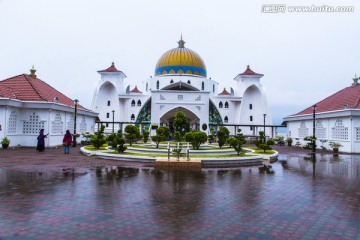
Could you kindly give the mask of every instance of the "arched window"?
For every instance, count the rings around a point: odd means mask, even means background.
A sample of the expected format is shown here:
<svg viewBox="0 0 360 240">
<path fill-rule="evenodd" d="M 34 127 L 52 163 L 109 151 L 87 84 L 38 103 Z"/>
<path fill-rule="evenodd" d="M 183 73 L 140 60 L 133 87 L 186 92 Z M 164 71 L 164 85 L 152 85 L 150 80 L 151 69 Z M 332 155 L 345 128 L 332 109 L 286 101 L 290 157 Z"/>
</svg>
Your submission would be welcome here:
<svg viewBox="0 0 360 240">
<path fill-rule="evenodd" d="M 159 85 L 159 79 L 156 84 L 156 89 L 160 89 L 159 88 L 160 83 Z"/>
<path fill-rule="evenodd" d="M 213 83 L 213 94 L 215 91 L 215 85 Z"/>
<path fill-rule="evenodd" d="M 110 106 L 111 102 L 109 101 L 107 101 L 107 106 Z"/>
<path fill-rule="evenodd" d="M 141 106 L 141 100 L 138 100 L 137 105 L 137 106 Z"/>
<path fill-rule="evenodd" d="M 175 80 L 171 79 L 170 84 L 174 83 L 174 81 Z"/>
<path fill-rule="evenodd" d="M 227 101 L 225 103 L 225 108 L 229 108 L 229 105 Z"/>
<path fill-rule="evenodd" d="M 133 113 L 131 116 L 131 121 L 134 121 L 135 119 L 135 115 Z"/>
<path fill-rule="evenodd" d="M 35 134 L 39 134 L 40 129 L 44 129 L 45 125 L 45 121 L 41 120 L 38 114 L 34 112 L 32 113 L 31 113 L 28 119 L 24 121 L 23 122 L 23 134 L 31 134 L 29 135 Z M 70 116 L 70 123 L 72 119 L 72 128 L 68 128 L 71 129 L 72 129 L 74 125 L 73 126 L 74 122 L 73 120 L 74 116 Z"/>
<path fill-rule="evenodd" d="M 186 82 L 189 84 L 191 84 L 191 81 L 189 80 Z"/>
<path fill-rule="evenodd" d="M 135 105 L 135 100 L 132 100 L 131 105 L 133 108 Z"/>
<path fill-rule="evenodd" d="M 202 90 L 204 90 L 204 82 L 203 80 L 201 87 Z"/>
<path fill-rule="evenodd" d="M 228 118 L 229 117 L 225 116 L 224 121 L 224 123 L 228 123 Z"/>
<path fill-rule="evenodd" d="M 253 121 L 253 116 L 250 116 L 250 121 Z"/>
<path fill-rule="evenodd" d="M 17 121 L 17 115 L 15 111 L 12 111 L 9 117 L 8 129 L 8 133 L 16 133 Z"/>
<path fill-rule="evenodd" d="M 221 100 L 219 103 L 219 108 L 223 108 L 223 104 Z"/>
</svg>

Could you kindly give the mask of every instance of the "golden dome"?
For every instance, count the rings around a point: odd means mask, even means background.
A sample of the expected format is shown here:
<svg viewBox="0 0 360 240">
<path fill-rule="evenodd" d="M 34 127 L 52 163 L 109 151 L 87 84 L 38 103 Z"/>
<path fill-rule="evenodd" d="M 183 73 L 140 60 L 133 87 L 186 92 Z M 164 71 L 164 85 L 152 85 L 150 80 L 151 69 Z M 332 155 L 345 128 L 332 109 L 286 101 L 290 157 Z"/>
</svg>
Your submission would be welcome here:
<svg viewBox="0 0 360 240">
<path fill-rule="evenodd" d="M 198 53 L 192 50 L 184 47 L 185 42 L 181 38 L 179 42 L 178 41 L 179 46 L 168 51 L 164 53 L 158 61 L 156 65 L 155 74 L 156 76 L 160 75 L 173 74 L 188 74 L 201 76 L 206 77 L 206 68 L 204 62 Z"/>
</svg>

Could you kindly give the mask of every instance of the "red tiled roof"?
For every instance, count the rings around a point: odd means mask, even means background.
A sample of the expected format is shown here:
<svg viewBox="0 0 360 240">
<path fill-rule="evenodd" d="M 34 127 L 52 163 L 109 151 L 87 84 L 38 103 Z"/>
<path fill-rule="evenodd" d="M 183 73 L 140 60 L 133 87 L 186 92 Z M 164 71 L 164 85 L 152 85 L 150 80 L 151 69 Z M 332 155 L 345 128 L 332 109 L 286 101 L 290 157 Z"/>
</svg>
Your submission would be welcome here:
<svg viewBox="0 0 360 240">
<path fill-rule="evenodd" d="M 136 85 L 134 89 L 129 92 L 133 93 L 142 93 L 137 87 Z"/>
<path fill-rule="evenodd" d="M 238 75 L 261 75 L 263 74 L 256 73 L 250 69 L 250 67 L 248 64 L 247 69 L 242 73 Z"/>
<path fill-rule="evenodd" d="M 218 95 L 230 95 L 230 94 L 226 89 L 225 87 L 224 90 Z"/>
<path fill-rule="evenodd" d="M 104 70 L 100 70 L 97 72 L 122 72 L 118 70 L 115 66 L 114 61 L 111 66 L 108 68 Z"/>
<path fill-rule="evenodd" d="M 29 101 L 50 102 L 54 102 L 54 98 L 57 97 L 58 103 L 71 106 L 74 106 L 74 101 L 52 87 L 43 81 L 30 75 L 24 74 L 16 76 L 0 81 L 0 97 L 15 99 L 23 101 Z M 81 105 L 77 106 L 84 109 Z"/>
<path fill-rule="evenodd" d="M 357 86 L 351 86 L 343 89 L 328 97 L 317 103 L 316 104 L 317 106 L 316 113 L 332 111 L 341 110 L 348 108 L 349 109 L 360 109 L 360 85 L 355 85 Z M 312 106 L 311 106 L 296 114 L 292 115 L 293 116 L 308 114 L 312 114 L 313 112 Z"/>
</svg>

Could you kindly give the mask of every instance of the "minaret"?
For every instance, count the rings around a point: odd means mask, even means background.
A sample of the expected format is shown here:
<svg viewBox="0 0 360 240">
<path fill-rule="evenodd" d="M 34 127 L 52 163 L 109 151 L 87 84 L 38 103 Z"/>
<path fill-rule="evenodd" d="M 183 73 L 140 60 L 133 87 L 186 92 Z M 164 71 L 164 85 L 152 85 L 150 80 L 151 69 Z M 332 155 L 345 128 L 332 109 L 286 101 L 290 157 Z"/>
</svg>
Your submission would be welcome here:
<svg viewBox="0 0 360 240">
<path fill-rule="evenodd" d="M 125 78 L 127 77 L 124 73 L 116 68 L 114 63 L 113 61 L 111 65 L 109 68 L 102 70 L 98 71 L 98 72 L 101 76 L 100 85 L 105 82 L 107 81 L 111 83 L 116 87 L 118 94 L 125 94 L 124 79 Z"/>
</svg>

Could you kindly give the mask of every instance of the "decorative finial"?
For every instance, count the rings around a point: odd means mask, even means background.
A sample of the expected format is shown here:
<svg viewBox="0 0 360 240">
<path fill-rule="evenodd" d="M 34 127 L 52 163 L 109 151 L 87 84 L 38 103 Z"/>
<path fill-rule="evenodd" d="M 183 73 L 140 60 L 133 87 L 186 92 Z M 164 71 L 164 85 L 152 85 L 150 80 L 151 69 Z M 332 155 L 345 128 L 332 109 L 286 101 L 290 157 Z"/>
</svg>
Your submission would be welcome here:
<svg viewBox="0 0 360 240">
<path fill-rule="evenodd" d="M 247 66 L 247 69 L 250 69 L 249 63 Z"/>
<path fill-rule="evenodd" d="M 111 66 L 114 67 L 115 66 L 114 61 L 113 61 Z"/>
<path fill-rule="evenodd" d="M 178 43 L 179 44 L 179 48 L 184 48 L 185 41 L 183 41 L 182 37 L 182 33 L 181 35 L 181 38 Z"/>
<path fill-rule="evenodd" d="M 353 80 L 352 86 L 356 86 L 359 85 L 358 81 L 359 79 L 356 75 L 355 73 L 355 77 L 351 80 Z"/>
<path fill-rule="evenodd" d="M 33 65 L 31 70 L 30 71 L 30 76 L 34 78 L 35 78 L 38 76 L 35 74 L 37 70 L 33 67 L 35 66 Z"/>
</svg>

